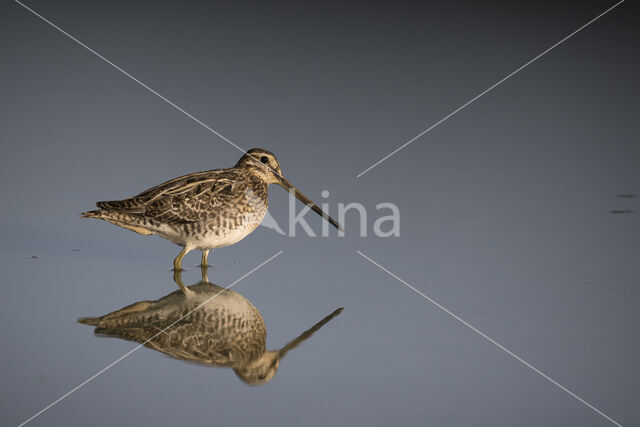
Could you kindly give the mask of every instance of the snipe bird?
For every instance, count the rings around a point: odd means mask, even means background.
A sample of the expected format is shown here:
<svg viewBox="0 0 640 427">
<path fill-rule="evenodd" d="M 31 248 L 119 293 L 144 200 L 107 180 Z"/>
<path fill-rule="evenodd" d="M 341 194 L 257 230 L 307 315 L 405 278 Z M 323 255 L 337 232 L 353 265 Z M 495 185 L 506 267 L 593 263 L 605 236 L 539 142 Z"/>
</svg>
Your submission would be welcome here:
<svg viewBox="0 0 640 427">
<path fill-rule="evenodd" d="M 255 148 L 245 153 L 232 168 L 193 173 L 176 178 L 142 192 L 136 196 L 122 200 L 96 202 L 98 209 L 82 213 L 83 217 L 101 219 L 143 235 L 157 235 L 183 247 L 174 261 L 174 270 L 180 270 L 183 257 L 193 249 L 202 250 L 202 265 L 207 266 L 207 258 L 210 250 L 234 244 L 241 240 L 257 228 L 264 218 L 268 207 L 268 187 L 271 183 L 280 185 L 341 231 L 343 227 L 327 214 L 288 181 L 284 176 L 276 156 L 267 150 Z"/>
<path fill-rule="evenodd" d="M 265 384 L 275 376 L 281 361 L 287 353 L 307 339 L 324 325 L 342 312 L 342 308 L 337 309 L 279 350 L 266 350 L 267 332 L 263 318 L 257 308 L 242 295 L 232 290 L 222 288 L 209 282 L 204 274 L 202 282 L 187 288 L 180 281 L 179 285 L 188 292 L 178 290 L 155 301 L 141 301 L 100 317 L 80 318 L 78 322 L 95 326 L 95 334 L 116 337 L 136 342 L 174 358 L 213 367 L 217 366 L 230 367 L 241 380 L 251 385 Z"/>
</svg>

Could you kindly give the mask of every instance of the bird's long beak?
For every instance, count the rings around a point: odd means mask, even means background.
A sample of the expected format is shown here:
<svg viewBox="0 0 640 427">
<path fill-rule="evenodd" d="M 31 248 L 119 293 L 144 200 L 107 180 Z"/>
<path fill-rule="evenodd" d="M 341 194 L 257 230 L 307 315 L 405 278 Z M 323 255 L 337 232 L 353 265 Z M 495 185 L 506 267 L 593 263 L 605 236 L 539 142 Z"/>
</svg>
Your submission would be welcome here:
<svg viewBox="0 0 640 427">
<path fill-rule="evenodd" d="M 344 229 L 338 222 L 323 211 L 312 201 L 306 196 L 296 188 L 284 177 L 280 176 L 278 184 L 284 188 L 302 202 L 307 205 L 315 212 L 321 216 L 340 231 L 343 231 Z"/>
</svg>

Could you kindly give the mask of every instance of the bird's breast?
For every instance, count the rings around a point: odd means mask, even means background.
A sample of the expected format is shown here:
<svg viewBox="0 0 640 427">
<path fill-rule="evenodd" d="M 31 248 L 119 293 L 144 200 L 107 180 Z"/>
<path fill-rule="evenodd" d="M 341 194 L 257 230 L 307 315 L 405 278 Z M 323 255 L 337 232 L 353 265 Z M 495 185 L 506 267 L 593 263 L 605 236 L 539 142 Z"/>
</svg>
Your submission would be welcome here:
<svg viewBox="0 0 640 427">
<path fill-rule="evenodd" d="M 266 209 L 258 211 L 248 212 L 227 217 L 222 217 L 206 223 L 196 224 L 193 225 L 194 231 L 189 233 L 190 237 L 188 245 L 198 249 L 212 249 L 232 245 L 243 239 L 257 228 L 263 220 L 266 213 Z"/>
</svg>

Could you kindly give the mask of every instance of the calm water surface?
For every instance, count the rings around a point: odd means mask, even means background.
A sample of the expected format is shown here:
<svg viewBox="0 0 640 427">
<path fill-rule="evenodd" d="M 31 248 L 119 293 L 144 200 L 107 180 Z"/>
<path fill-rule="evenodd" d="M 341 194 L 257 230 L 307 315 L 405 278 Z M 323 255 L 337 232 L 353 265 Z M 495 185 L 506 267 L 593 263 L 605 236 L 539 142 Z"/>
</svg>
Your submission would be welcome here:
<svg viewBox="0 0 640 427">
<path fill-rule="evenodd" d="M 295 239 L 262 227 L 241 242 L 210 255 L 209 282 L 237 293 L 237 299 L 258 309 L 267 332 L 256 351 L 280 349 L 340 307 L 345 309 L 285 355 L 267 384 L 251 386 L 232 367 L 193 363 L 166 354 L 176 347 L 139 348 L 135 336 L 105 338 L 76 320 L 108 314 L 137 302 L 158 300 L 178 290 L 169 267 L 179 248 L 156 237 L 143 237 L 102 222 L 77 217 L 96 201 L 122 198 L 184 173 L 233 165 L 241 153 L 10 1 L 0 6 L 1 49 L 0 264 L 2 287 L 0 318 L 0 425 L 16 426 L 105 368 L 111 367 L 29 423 L 33 426 L 203 425 L 601 426 L 614 425 L 356 253 L 364 253 L 626 427 L 640 424 L 640 262 L 640 197 L 621 197 L 617 194 L 640 194 L 637 58 L 637 4 L 627 3 L 359 179 L 359 172 L 608 7 L 600 2 L 562 9 L 554 3 L 436 5 L 427 10 L 412 4 L 335 10 L 329 6 L 283 7 L 220 5 L 161 3 L 150 7 L 117 2 L 87 4 L 33 1 L 31 6 L 245 148 L 263 147 L 277 154 L 285 175 L 312 199 L 329 204 L 329 213 L 336 216 L 338 203 L 358 202 L 367 207 L 369 237 L 358 237 L 359 221 L 354 211 L 347 216 L 345 237 L 309 238 L 300 228 Z M 371 237 L 377 203 L 394 202 L 401 211 L 401 237 Z M 269 213 L 284 229 L 289 212 L 285 191 L 272 188 Z M 187 255 L 182 280 L 189 286 L 200 284 L 199 253 Z M 308 224 L 320 234 L 321 218 L 310 214 Z M 230 338 L 217 355 L 235 355 Z M 281 250 L 280 255 L 240 281 L 243 276 Z M 200 346 L 201 358 L 214 353 Z"/>
</svg>

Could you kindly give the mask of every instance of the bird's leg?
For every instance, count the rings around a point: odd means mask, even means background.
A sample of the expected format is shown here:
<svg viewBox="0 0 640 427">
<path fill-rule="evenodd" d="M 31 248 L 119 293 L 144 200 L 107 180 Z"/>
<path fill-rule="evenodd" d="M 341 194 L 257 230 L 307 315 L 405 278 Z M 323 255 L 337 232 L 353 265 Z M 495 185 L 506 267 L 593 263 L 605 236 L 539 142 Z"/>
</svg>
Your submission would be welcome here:
<svg viewBox="0 0 640 427">
<path fill-rule="evenodd" d="M 174 260 L 174 271 L 182 271 L 181 263 L 183 258 L 186 254 L 188 252 L 186 248 L 184 246 L 182 250 Z"/>
<path fill-rule="evenodd" d="M 202 250 L 202 257 L 200 267 L 205 267 L 203 268 L 209 267 L 207 260 L 209 252 L 209 249 L 204 249 L 206 250 Z"/>
<path fill-rule="evenodd" d="M 182 281 L 181 272 L 183 270 L 177 269 L 176 270 L 175 268 L 173 277 L 174 281 L 180 288 L 185 295 L 190 294 L 192 291 L 187 288 L 183 283 Z"/>
</svg>

